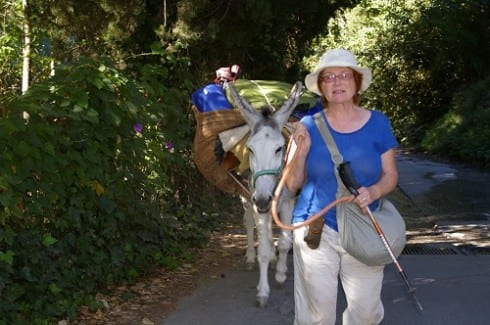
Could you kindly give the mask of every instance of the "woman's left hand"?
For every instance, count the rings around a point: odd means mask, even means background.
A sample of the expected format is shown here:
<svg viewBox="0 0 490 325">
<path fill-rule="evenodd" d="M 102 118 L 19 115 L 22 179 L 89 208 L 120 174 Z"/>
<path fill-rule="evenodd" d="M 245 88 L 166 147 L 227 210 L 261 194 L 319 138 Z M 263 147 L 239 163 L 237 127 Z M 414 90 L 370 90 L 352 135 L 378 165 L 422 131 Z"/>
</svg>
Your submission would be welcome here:
<svg viewBox="0 0 490 325">
<path fill-rule="evenodd" d="M 368 188 L 364 187 L 360 187 L 357 191 L 358 191 L 359 195 L 355 197 L 353 195 L 351 202 L 357 204 L 361 209 L 364 215 L 365 214 L 367 213 L 366 207 L 367 207 L 375 200 L 372 196 Z"/>
<path fill-rule="evenodd" d="M 395 153 L 394 149 L 390 149 L 381 155 L 382 163 L 382 173 L 380 178 L 377 183 L 367 187 L 363 186 L 357 189 L 359 195 L 355 197 L 353 195 L 350 202 L 357 204 L 362 210 L 363 214 L 367 214 L 367 207 L 373 202 L 392 191 L 396 186 L 398 179 L 398 173 L 395 158 Z"/>
</svg>

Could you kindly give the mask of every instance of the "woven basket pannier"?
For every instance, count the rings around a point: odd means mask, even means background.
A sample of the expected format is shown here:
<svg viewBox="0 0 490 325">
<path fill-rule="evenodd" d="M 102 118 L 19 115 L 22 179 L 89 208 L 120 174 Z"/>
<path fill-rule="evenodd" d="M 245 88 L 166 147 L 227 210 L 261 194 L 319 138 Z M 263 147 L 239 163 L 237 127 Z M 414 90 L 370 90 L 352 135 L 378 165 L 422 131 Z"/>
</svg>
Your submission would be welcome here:
<svg viewBox="0 0 490 325">
<path fill-rule="evenodd" d="M 239 110 L 235 109 L 218 110 L 209 112 L 200 112 L 193 104 L 192 108 L 196 121 L 196 128 L 193 146 L 193 155 L 194 161 L 198 169 L 205 178 L 213 185 L 222 191 L 234 195 L 247 195 L 244 191 L 229 174 L 225 168 L 218 160 L 215 154 L 215 149 L 217 138 L 220 132 L 245 124 L 245 122 Z"/>
</svg>

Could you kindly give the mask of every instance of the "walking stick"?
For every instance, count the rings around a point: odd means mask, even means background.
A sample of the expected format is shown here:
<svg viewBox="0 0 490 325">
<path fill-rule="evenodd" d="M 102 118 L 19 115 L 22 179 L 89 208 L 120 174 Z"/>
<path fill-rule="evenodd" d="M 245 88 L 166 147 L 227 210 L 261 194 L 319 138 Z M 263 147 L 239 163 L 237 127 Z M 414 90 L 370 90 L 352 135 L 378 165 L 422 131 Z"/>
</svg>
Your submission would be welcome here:
<svg viewBox="0 0 490 325">
<path fill-rule="evenodd" d="M 377 233 L 381 239 L 390 256 L 392 260 L 399 272 L 404 282 L 408 292 L 412 297 L 419 311 L 424 310 L 416 295 L 415 294 L 415 288 L 411 284 L 405 272 L 398 261 L 385 237 L 384 233 L 380 226 L 376 220 L 368 205 L 366 209 L 370 219 Z M 342 181 L 351 194 L 357 197 L 359 194 L 358 189 L 360 186 L 355 179 L 352 173 L 349 162 L 344 162 L 339 165 L 338 169 L 339 175 Z"/>
</svg>

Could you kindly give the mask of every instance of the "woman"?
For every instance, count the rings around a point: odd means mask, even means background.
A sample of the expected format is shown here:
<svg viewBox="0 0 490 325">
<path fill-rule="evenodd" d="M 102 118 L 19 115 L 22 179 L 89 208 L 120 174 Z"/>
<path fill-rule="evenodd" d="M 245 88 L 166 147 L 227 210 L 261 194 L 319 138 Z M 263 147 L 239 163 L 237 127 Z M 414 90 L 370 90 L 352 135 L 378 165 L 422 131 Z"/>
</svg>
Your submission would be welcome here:
<svg viewBox="0 0 490 325">
<path fill-rule="evenodd" d="M 335 49 L 326 52 L 321 58 L 317 68 L 305 77 L 306 88 L 322 97 L 323 111 L 319 112 L 330 130 L 344 161 L 349 161 L 355 178 L 361 186 L 357 197 L 352 196 L 351 201 L 364 210 L 368 205 L 374 212 L 380 198 L 390 192 L 396 187 L 398 176 L 395 158 L 395 149 L 398 144 L 392 132 L 390 122 L 385 115 L 380 112 L 359 107 L 360 94 L 369 87 L 371 80 L 371 70 L 358 66 L 355 56 L 345 49 Z M 383 266 L 370 267 L 360 262 L 346 252 L 339 244 L 338 231 L 335 208 L 325 214 L 319 247 L 311 249 L 304 240 L 309 229 L 302 227 L 294 231 L 295 305 L 295 325 L 334 324 L 336 319 L 336 311 L 338 278 L 340 278 L 347 300 L 347 307 L 343 313 L 343 325 L 359 325 L 378 324 L 383 319 L 384 311 L 380 296 L 383 277 Z M 293 223 L 302 222 L 336 199 L 337 183 L 330 153 L 315 123 L 313 116 L 307 116 L 295 125 L 294 138 L 296 143 L 302 143 L 295 149 L 297 158 L 292 168 L 291 175 L 286 181 L 287 189 L 293 193 L 300 191 L 293 214 Z"/>
</svg>

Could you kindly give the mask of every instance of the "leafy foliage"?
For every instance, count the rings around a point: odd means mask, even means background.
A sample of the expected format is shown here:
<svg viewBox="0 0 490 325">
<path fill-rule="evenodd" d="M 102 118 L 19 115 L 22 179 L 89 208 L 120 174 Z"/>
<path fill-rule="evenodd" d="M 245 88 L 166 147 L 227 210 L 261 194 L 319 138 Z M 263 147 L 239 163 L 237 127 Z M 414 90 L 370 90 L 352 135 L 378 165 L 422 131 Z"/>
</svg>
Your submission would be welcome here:
<svg viewBox="0 0 490 325">
<path fill-rule="evenodd" d="M 26 111 L 30 116 L 27 121 L 15 114 L 0 119 L 0 142 L 2 150 L 2 163 L 0 168 L 0 294 L 2 301 L 0 308 L 1 322 L 29 323 L 36 319 L 48 316 L 74 315 L 79 304 L 89 302 L 96 292 L 108 284 L 131 280 L 149 272 L 158 265 L 174 266 L 186 248 L 202 246 L 209 230 L 216 225 L 217 220 L 202 212 L 201 200 L 192 196 L 202 184 L 186 152 L 190 129 L 169 127 L 161 118 L 172 118 L 175 123 L 185 120 L 184 112 L 171 109 L 171 101 L 165 99 L 166 111 L 151 97 L 145 97 L 138 85 L 128 79 L 108 62 L 85 59 L 78 64 L 60 67 L 52 79 L 35 85 L 28 93 L 14 102 L 12 107 Z"/>
<path fill-rule="evenodd" d="M 243 68 L 243 78 L 273 80 L 280 80 L 292 82 L 303 78 L 298 68 L 301 58 L 308 49 L 306 45 L 321 29 L 330 14 L 340 7 L 352 6 L 359 1 L 348 0 L 328 1 L 309 1 L 302 3 L 300 8 L 295 0 L 245 1 L 186 0 L 179 1 L 176 24 L 179 38 L 188 46 L 194 75 L 201 83 L 215 78 L 214 72 L 218 67 L 238 64 Z"/>
<path fill-rule="evenodd" d="M 11 4 L 2 8 L 4 19 L 0 20 L 0 27 L 2 31 L 0 34 L 0 71 L 2 72 L 0 75 L 0 107 L 5 107 L 5 103 L 17 94 L 12 85 L 21 84 L 21 75 L 17 72 L 21 70 L 22 62 L 22 57 L 17 53 L 22 53 L 21 47 L 18 41 L 23 33 L 20 28 L 21 14 L 20 2 L 18 5 Z"/>
<path fill-rule="evenodd" d="M 454 92 L 470 83 L 483 79 L 488 75 L 488 47 L 482 48 L 482 44 L 488 44 L 490 35 L 486 21 L 488 14 L 488 1 L 458 1 L 422 0 L 396 1 L 378 0 L 376 1 L 363 1 L 353 9 L 338 12 L 336 17 L 329 21 L 327 35 L 320 36 L 314 43 L 314 55 L 305 61 L 309 65 L 325 48 L 344 47 L 357 54 L 361 63 L 373 69 L 374 82 L 366 93 L 367 105 L 384 111 L 391 117 L 396 133 L 405 144 L 416 144 L 421 140 L 426 129 L 448 110 L 448 105 Z"/>
<path fill-rule="evenodd" d="M 426 135 L 422 142 L 422 147 L 427 150 L 460 161 L 469 162 L 473 165 L 489 170 L 490 168 L 490 145 L 488 140 L 490 137 L 490 131 L 487 126 L 490 122 L 490 94 L 487 89 L 490 89 L 490 77 L 478 82 L 466 89 L 455 94 L 452 99 L 450 106 L 450 110 L 444 115 Z"/>
</svg>

